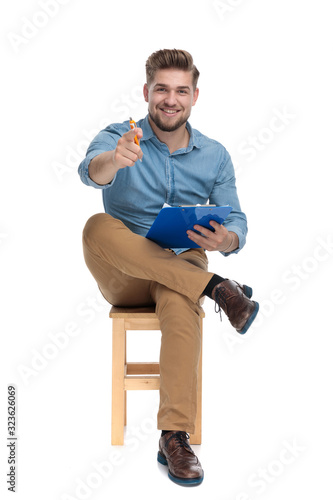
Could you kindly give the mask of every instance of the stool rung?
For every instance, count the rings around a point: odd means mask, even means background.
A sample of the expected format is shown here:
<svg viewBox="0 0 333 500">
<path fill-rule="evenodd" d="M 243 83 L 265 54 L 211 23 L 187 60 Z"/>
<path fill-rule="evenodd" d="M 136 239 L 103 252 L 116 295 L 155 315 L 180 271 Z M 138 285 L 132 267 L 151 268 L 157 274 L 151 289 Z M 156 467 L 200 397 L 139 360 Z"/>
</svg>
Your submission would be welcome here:
<svg viewBox="0 0 333 500">
<path fill-rule="evenodd" d="M 131 330 L 154 330 L 158 331 L 160 328 L 160 324 L 158 319 L 156 318 L 125 318 L 125 329 L 126 331 Z"/>
<path fill-rule="evenodd" d="M 156 374 L 156 375 L 160 373 L 159 367 L 159 363 L 158 362 L 154 363 L 146 362 L 128 362 L 125 366 L 125 373 L 128 375 L 151 375 Z"/>
<path fill-rule="evenodd" d="M 160 387 L 160 379 L 159 375 L 153 375 L 151 376 L 125 376 L 124 381 L 124 390 L 158 390 Z"/>
</svg>

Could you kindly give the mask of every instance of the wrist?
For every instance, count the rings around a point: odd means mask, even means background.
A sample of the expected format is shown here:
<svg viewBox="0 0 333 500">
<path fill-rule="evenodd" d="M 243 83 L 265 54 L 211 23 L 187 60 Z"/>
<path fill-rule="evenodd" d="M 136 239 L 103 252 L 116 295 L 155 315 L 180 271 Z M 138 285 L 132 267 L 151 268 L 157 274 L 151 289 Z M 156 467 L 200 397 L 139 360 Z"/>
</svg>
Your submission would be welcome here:
<svg viewBox="0 0 333 500">
<path fill-rule="evenodd" d="M 234 241 L 233 235 L 230 231 L 228 234 L 230 238 L 229 243 L 227 247 L 221 250 L 223 252 L 231 251 L 232 247 L 233 247 Z"/>
<path fill-rule="evenodd" d="M 88 168 L 89 176 L 94 182 L 100 185 L 105 185 L 110 183 L 113 179 L 119 168 L 115 163 L 114 158 L 114 151 L 107 151 L 102 153 L 101 153 L 92 159 L 90 163 Z"/>
</svg>

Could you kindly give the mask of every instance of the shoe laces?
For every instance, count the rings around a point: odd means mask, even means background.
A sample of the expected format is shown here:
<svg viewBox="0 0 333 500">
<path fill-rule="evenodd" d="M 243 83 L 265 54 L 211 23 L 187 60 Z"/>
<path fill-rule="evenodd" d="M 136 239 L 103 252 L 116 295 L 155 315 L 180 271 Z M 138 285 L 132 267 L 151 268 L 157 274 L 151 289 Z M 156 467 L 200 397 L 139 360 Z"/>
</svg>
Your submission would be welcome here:
<svg viewBox="0 0 333 500">
<path fill-rule="evenodd" d="M 221 312 L 222 308 L 221 307 L 221 303 L 227 310 L 227 301 L 234 296 L 234 293 L 230 292 L 230 290 L 226 287 L 222 285 L 222 286 L 216 288 L 215 297 L 214 296 L 215 304 L 215 312 L 220 314 L 220 320 L 222 323 L 222 316 Z"/>
<path fill-rule="evenodd" d="M 216 303 L 219 299 L 223 304 L 226 307 L 228 298 L 230 298 L 231 295 L 229 291 L 226 287 L 222 285 L 216 288 L 215 297 L 215 299 Z"/>
<path fill-rule="evenodd" d="M 188 440 L 190 437 L 188 433 L 184 431 L 180 431 L 173 433 L 165 444 L 166 447 L 168 443 L 172 438 L 175 438 L 177 445 L 176 449 L 179 448 L 183 447 L 193 452 L 193 451 L 187 442 L 187 438 Z"/>
<path fill-rule="evenodd" d="M 219 313 L 220 319 L 221 323 L 222 321 L 222 315 L 221 311 L 222 311 L 221 307 L 216 301 L 215 304 L 215 313 Z"/>
<path fill-rule="evenodd" d="M 219 304 L 220 300 L 226 308 L 226 306 L 228 297 L 231 295 L 229 293 L 224 286 L 221 287 L 217 287 L 215 294 L 215 313 L 219 313 L 221 323 L 222 321 L 222 312 L 221 314 L 222 309 L 220 303 Z"/>
</svg>

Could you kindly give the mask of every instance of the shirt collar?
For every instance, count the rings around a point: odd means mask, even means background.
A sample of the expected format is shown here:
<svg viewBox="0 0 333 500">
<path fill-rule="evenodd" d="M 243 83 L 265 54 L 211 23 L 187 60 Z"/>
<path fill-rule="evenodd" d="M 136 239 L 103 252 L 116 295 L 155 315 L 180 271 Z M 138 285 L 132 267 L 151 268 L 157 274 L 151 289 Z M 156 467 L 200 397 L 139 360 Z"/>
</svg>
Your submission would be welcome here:
<svg viewBox="0 0 333 500">
<path fill-rule="evenodd" d="M 196 131 L 192 129 L 192 128 L 189 122 L 187 122 L 186 127 L 190 135 L 190 138 L 188 146 L 185 150 L 189 151 L 195 147 L 197 148 L 201 148 L 202 146 L 200 138 L 200 135 L 196 134 Z M 140 141 L 144 141 L 149 140 L 154 137 L 157 139 L 157 138 L 149 122 L 148 113 L 145 118 L 143 120 L 141 126 L 143 132 L 143 136 L 140 140 Z"/>
</svg>

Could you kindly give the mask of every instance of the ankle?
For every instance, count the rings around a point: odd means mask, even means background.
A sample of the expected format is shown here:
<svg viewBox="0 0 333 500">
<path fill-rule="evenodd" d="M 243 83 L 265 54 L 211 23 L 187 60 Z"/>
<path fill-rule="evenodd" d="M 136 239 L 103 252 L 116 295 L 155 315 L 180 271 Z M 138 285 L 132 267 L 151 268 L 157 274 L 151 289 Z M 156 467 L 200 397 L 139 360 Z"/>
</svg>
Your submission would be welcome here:
<svg viewBox="0 0 333 500">
<path fill-rule="evenodd" d="M 208 283 L 206 287 L 202 293 L 210 298 L 214 300 L 212 293 L 215 286 L 222 282 L 226 280 L 226 279 L 221 277 L 218 275 L 214 274 L 211 279 Z"/>
</svg>

